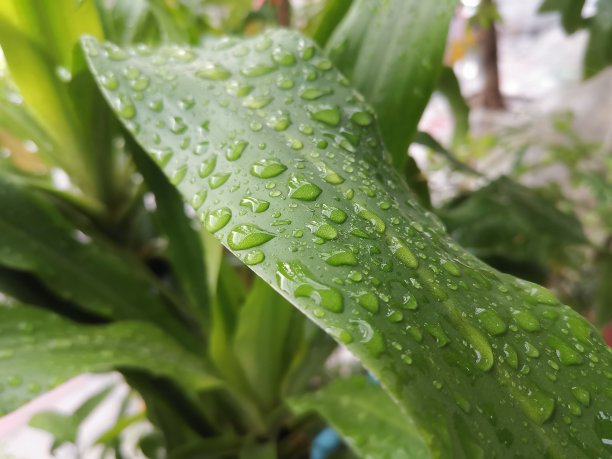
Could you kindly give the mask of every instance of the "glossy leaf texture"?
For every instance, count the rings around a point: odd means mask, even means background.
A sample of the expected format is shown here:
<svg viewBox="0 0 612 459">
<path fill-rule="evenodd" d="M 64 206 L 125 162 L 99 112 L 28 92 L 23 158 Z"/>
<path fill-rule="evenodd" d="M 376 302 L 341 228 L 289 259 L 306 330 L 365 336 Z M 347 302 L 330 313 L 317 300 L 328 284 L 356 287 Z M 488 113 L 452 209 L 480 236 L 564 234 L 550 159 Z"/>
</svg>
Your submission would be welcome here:
<svg viewBox="0 0 612 459">
<path fill-rule="evenodd" d="M 218 380 L 209 373 L 197 357 L 185 351 L 158 328 L 142 322 L 126 321 L 108 325 L 94 325 L 86 326 L 72 322 L 54 314 L 35 307 L 20 304 L 0 306 L 0 383 L 3 389 L 0 398 L 0 414 L 6 414 L 44 392 L 81 373 L 88 372 L 110 371 L 114 369 L 140 369 L 155 375 L 170 378 L 189 390 L 199 390 L 217 385 Z"/>
<path fill-rule="evenodd" d="M 0 175 L 0 265 L 31 274 L 37 278 L 51 291 L 64 300 L 71 302 L 87 313 L 104 319 L 139 319 L 152 322 L 180 337 L 184 334 L 181 323 L 162 296 L 159 286 L 145 266 L 131 254 L 120 251 L 102 236 L 78 227 L 59 211 L 48 198 Z"/>
<path fill-rule="evenodd" d="M 302 415 L 313 411 L 319 413 L 345 440 L 360 457 L 383 459 L 410 459 L 431 458 L 432 456 L 413 422 L 400 409 L 378 385 L 362 376 L 355 376 L 350 378 L 335 380 L 316 392 L 290 399 L 289 403 L 293 411 Z"/>
<path fill-rule="evenodd" d="M 455 0 L 428 1 L 414 0 L 391 0 L 385 1 L 355 0 L 348 12 L 327 43 L 325 49 L 338 68 L 345 73 L 354 87 L 360 91 L 376 111 L 382 136 L 397 168 L 403 171 L 407 158 L 407 150 L 429 98 L 436 87 L 437 80 L 442 70 L 442 61 L 449 25 L 456 6 Z"/>
<path fill-rule="evenodd" d="M 216 39 L 199 48 L 128 49 L 120 59 L 108 51 L 108 46 L 86 38 L 83 43 L 92 71 L 111 106 L 140 143 L 159 164 L 200 216 L 204 226 L 238 257 L 292 303 L 354 353 L 410 415 L 434 454 L 446 457 L 514 457 L 606 455 L 612 414 L 610 352 L 590 324 L 544 289 L 497 272 L 455 244 L 445 232 L 439 220 L 420 207 L 392 165 L 375 122 L 374 112 L 311 41 L 293 32 L 279 30 L 246 40 Z M 133 68 L 147 81 L 146 88 L 132 88 Z M 118 82 L 110 89 L 102 83 L 110 76 Z"/>
</svg>

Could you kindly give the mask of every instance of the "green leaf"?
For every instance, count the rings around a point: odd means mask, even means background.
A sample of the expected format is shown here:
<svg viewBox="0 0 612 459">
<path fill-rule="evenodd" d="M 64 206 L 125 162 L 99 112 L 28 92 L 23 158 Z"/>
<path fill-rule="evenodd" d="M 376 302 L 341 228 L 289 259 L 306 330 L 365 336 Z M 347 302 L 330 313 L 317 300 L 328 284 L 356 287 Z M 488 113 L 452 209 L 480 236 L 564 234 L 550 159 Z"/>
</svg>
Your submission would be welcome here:
<svg viewBox="0 0 612 459">
<path fill-rule="evenodd" d="M 355 87 L 375 109 L 384 141 L 398 170 L 403 170 L 407 155 L 407 150 L 429 98 L 434 90 L 442 68 L 442 61 L 449 25 L 457 3 L 453 0 L 432 1 L 412 0 L 390 0 L 384 1 L 356 0 L 328 42 L 325 49 L 338 68 L 345 73 Z"/>
<path fill-rule="evenodd" d="M 469 107 L 462 94 L 459 82 L 452 68 L 448 67 L 444 67 L 441 73 L 437 88 L 446 99 L 450 107 L 454 122 L 454 127 L 452 145 L 455 146 L 465 143 L 469 130 Z"/>
<path fill-rule="evenodd" d="M 119 83 L 117 90 L 101 89 L 141 145 L 156 159 L 187 200 L 206 190 L 208 198 L 197 211 L 207 228 L 270 285 L 355 354 L 411 416 L 433 453 L 443 457 L 476 457 L 475 450 L 487 456 L 570 457 L 606 455 L 612 405 L 610 386 L 612 355 L 594 329 L 570 308 L 561 305 L 548 290 L 497 272 L 461 248 L 448 237 L 438 219 L 420 207 L 388 159 L 372 115 L 359 96 L 306 37 L 282 29 L 249 40 L 221 39 L 193 49 L 128 50 L 124 61 L 111 60 L 103 46 L 88 38 L 83 43 L 95 77 L 113 72 Z M 133 91 L 121 75 L 127 66 L 134 66 L 151 81 L 146 91 Z M 192 56 L 188 63 L 181 60 L 186 53 Z"/>
<path fill-rule="evenodd" d="M 539 13 L 558 12 L 561 14 L 561 20 L 563 27 L 567 33 L 571 34 L 584 27 L 588 23 L 582 15 L 582 11 L 586 0 L 544 0 L 539 9 Z"/>
<path fill-rule="evenodd" d="M 316 392 L 290 399 L 289 403 L 293 411 L 300 416 L 312 411 L 318 412 L 345 440 L 360 457 L 383 459 L 406 459 L 431 458 L 432 456 L 412 420 L 401 412 L 399 408 L 380 387 L 360 375 L 351 378 L 335 380 Z"/>
<path fill-rule="evenodd" d="M 210 319 L 209 302 L 207 283 L 202 280 L 207 278 L 203 245 L 197 230 L 193 226 L 191 221 L 186 215 L 182 198 L 176 189 L 168 181 L 166 177 L 147 155 L 136 145 L 133 156 L 139 171 L 143 176 L 150 191 L 154 194 L 156 203 L 155 220 L 160 231 L 168 240 L 168 256 L 177 278 L 186 295 L 190 306 L 186 313 L 194 318 L 201 330 L 209 326 Z"/>
<path fill-rule="evenodd" d="M 71 222 L 45 197 L 10 181 L 0 174 L 0 265 L 27 272 L 37 276 L 46 287 L 62 298 L 77 304 L 81 308 L 100 317 L 120 319 L 141 319 L 154 322 L 163 328 L 175 332 L 182 339 L 181 325 L 160 295 L 158 286 L 153 277 L 140 262 L 128 253 L 119 251 L 99 235 L 86 233 Z"/>
<path fill-rule="evenodd" d="M 321 9 L 313 19 L 309 22 L 304 31 L 308 35 L 320 46 L 323 48 L 339 24 L 345 16 L 352 4 L 354 0 L 327 0 L 323 5 Z"/>
<path fill-rule="evenodd" d="M 584 58 L 584 69 L 583 71 L 585 78 L 590 78 L 608 66 L 612 64 L 612 46 L 609 45 L 612 43 L 612 0 L 599 0 L 597 3 L 597 10 L 595 15 L 591 20 L 589 28 L 590 30 L 590 36 Z"/>
<path fill-rule="evenodd" d="M 244 305 L 240 309 L 237 327 L 233 340 L 233 349 L 235 354 L 240 362 L 246 376 L 264 411 L 269 413 L 280 404 L 281 394 L 281 385 L 284 374 L 288 366 L 284 356 L 290 341 L 290 334 L 293 316 L 298 314 L 286 300 L 279 295 L 268 285 L 260 279 L 256 279 Z"/>
<path fill-rule="evenodd" d="M 465 196 L 461 196 L 440 209 L 438 213 L 446 225 L 449 232 L 456 241 L 479 257 L 492 263 L 495 260 L 507 260 L 518 263 L 533 263 L 545 267 L 554 262 L 571 263 L 576 254 L 570 250 L 587 243 L 581 224 L 575 215 L 559 211 L 554 202 L 544 198 L 537 190 L 528 188 L 517 183 L 506 177 L 502 177 Z"/>
<path fill-rule="evenodd" d="M 124 321 L 109 325 L 81 325 L 31 306 L 18 305 L 14 306 L 0 306 L 0 380 L 3 390 L 0 396 L 0 413 L 5 414 L 72 377 L 85 372 L 100 372 L 123 368 L 140 369 L 155 375 L 171 378 L 187 389 L 194 390 L 209 388 L 218 383 L 197 357 L 182 350 L 180 346 L 156 327 L 142 322 Z"/>
<path fill-rule="evenodd" d="M 108 395 L 113 388 L 111 385 L 95 393 L 79 406 L 74 413 L 68 414 L 52 411 L 45 411 L 36 413 L 29 421 L 29 426 L 43 430 L 49 433 L 54 437 L 51 449 L 52 453 L 64 443 L 76 443 L 80 427 L 82 423 L 91 413 Z"/>
</svg>

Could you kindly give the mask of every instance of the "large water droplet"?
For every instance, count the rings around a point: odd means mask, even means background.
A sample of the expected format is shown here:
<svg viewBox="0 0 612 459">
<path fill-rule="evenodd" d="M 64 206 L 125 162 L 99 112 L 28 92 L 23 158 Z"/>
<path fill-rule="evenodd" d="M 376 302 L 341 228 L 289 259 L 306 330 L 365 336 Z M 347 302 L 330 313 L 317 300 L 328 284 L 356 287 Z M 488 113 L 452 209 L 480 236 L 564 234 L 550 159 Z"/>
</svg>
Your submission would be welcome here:
<svg viewBox="0 0 612 459">
<path fill-rule="evenodd" d="M 274 235 L 252 224 L 241 224 L 232 229 L 227 238 L 228 245 L 233 250 L 244 250 L 259 246 L 267 242 L 275 237 Z"/>
<path fill-rule="evenodd" d="M 261 213 L 265 211 L 269 208 L 269 202 L 264 200 L 259 199 L 251 196 L 248 196 L 241 199 L 240 204 L 242 206 L 250 208 L 253 212 L 257 213 Z"/>
<path fill-rule="evenodd" d="M 217 63 L 207 62 L 208 63 L 201 64 L 199 69 L 195 73 L 198 78 L 210 80 L 226 80 L 231 76 L 231 72 L 221 65 Z"/>
<path fill-rule="evenodd" d="M 418 260 L 411 250 L 399 239 L 395 237 L 390 237 L 388 243 L 389 241 L 389 247 L 393 255 L 401 261 L 406 266 L 413 269 L 417 269 L 419 264 Z"/>
<path fill-rule="evenodd" d="M 291 52 L 284 49 L 280 47 L 275 47 L 272 52 L 272 59 L 278 64 L 284 66 L 290 66 L 294 65 L 296 61 L 294 56 Z"/>
<path fill-rule="evenodd" d="M 348 217 L 346 213 L 340 209 L 333 207 L 324 204 L 322 214 L 330 220 L 335 223 L 340 224 L 344 223 Z"/>
<path fill-rule="evenodd" d="M 367 112 L 357 111 L 352 114 L 350 118 L 354 123 L 358 125 L 363 127 L 368 126 L 373 122 L 373 117 L 369 114 Z"/>
<path fill-rule="evenodd" d="M 299 200 L 306 201 L 312 201 L 316 200 L 322 191 L 318 186 L 296 175 L 293 175 L 289 184 L 289 197 Z"/>
<path fill-rule="evenodd" d="M 251 165 L 250 170 L 251 174 L 256 177 L 265 179 L 275 177 L 287 170 L 287 166 L 274 159 L 262 159 Z"/>
<path fill-rule="evenodd" d="M 373 293 L 369 292 L 363 292 L 356 295 L 357 302 L 365 309 L 372 313 L 378 313 L 379 307 L 378 298 Z"/>
<path fill-rule="evenodd" d="M 299 92 L 300 97 L 305 100 L 315 100 L 322 97 L 327 95 L 332 94 L 333 91 L 329 88 L 309 87 L 302 87 Z"/>
<path fill-rule="evenodd" d="M 579 352 L 559 338 L 553 335 L 549 335 L 547 338 L 547 343 L 552 347 L 560 362 L 565 365 L 578 365 L 582 363 L 583 359 Z"/>
<path fill-rule="evenodd" d="M 234 161 L 239 159 L 242 155 L 249 143 L 243 140 L 239 140 L 234 142 L 232 146 L 227 148 L 226 154 L 226 158 L 230 161 Z"/>
<path fill-rule="evenodd" d="M 279 262 L 277 266 L 277 282 L 280 289 L 287 293 L 299 298 L 308 298 L 315 302 L 316 305 L 321 306 L 333 312 L 341 312 L 343 309 L 343 298 L 340 292 L 333 288 L 320 283 L 312 275 L 305 266 L 298 262 Z"/>
<path fill-rule="evenodd" d="M 325 259 L 326 263 L 332 266 L 357 266 L 357 260 L 354 254 L 350 251 L 346 251 L 342 251 L 334 252 Z"/>
<path fill-rule="evenodd" d="M 276 67 L 272 65 L 268 65 L 261 63 L 250 65 L 240 70 L 241 74 L 248 77 L 256 77 L 266 75 L 271 73 L 275 71 Z"/>
<path fill-rule="evenodd" d="M 204 221 L 206 229 L 210 232 L 214 233 L 219 230 L 226 226 L 232 217 L 232 213 L 230 209 L 226 207 L 223 207 L 218 209 L 208 212 L 205 217 Z"/>
<path fill-rule="evenodd" d="M 520 311 L 513 312 L 513 316 L 517 322 L 520 327 L 524 330 L 530 332 L 534 332 L 540 330 L 540 324 L 538 318 L 534 314 L 527 310 Z"/>
<path fill-rule="evenodd" d="M 476 308 L 476 314 L 480 322 L 485 330 L 490 334 L 494 336 L 501 335 L 505 333 L 507 329 L 507 325 L 499 315 L 495 311 L 488 309 Z"/>
<path fill-rule="evenodd" d="M 227 182 L 227 181 L 231 175 L 231 173 L 216 173 L 209 177 L 208 183 L 211 189 L 216 189 L 220 187 Z"/>
<path fill-rule="evenodd" d="M 333 127 L 337 126 L 340 122 L 341 117 L 339 108 L 335 106 L 324 104 L 313 107 L 307 107 L 308 113 L 311 119 L 318 121 Z"/>
<path fill-rule="evenodd" d="M 250 265 L 255 265 L 260 263 L 264 261 L 265 259 L 265 254 L 260 250 L 255 250 L 250 252 L 245 255 L 244 260 L 245 264 Z"/>
</svg>

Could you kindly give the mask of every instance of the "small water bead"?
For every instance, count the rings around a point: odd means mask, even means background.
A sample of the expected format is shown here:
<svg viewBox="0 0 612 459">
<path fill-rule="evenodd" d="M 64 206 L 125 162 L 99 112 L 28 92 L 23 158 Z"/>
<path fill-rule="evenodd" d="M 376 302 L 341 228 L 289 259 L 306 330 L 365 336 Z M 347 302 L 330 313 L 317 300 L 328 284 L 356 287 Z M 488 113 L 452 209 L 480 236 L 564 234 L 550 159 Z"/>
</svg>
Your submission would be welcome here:
<svg viewBox="0 0 612 459">
<path fill-rule="evenodd" d="M 261 263 L 265 260 L 265 254 L 260 250 L 255 250 L 246 254 L 243 260 L 245 264 L 250 265 L 248 266 L 255 265 Z"/>
<path fill-rule="evenodd" d="M 292 149 L 298 151 L 303 149 L 304 147 L 304 145 L 302 141 L 298 139 L 289 139 L 287 145 Z"/>
<path fill-rule="evenodd" d="M 270 203 L 267 201 L 256 198 L 251 196 L 248 196 L 241 199 L 240 204 L 242 206 L 247 207 L 252 211 L 256 213 L 261 213 L 266 211 L 269 207 Z"/>
<path fill-rule="evenodd" d="M 266 179 L 275 177 L 281 174 L 287 170 L 287 166 L 274 159 L 266 159 L 264 158 L 251 165 L 250 170 L 251 175 L 260 178 Z"/>
<path fill-rule="evenodd" d="M 273 65 L 269 65 L 261 63 L 250 65 L 240 70 L 241 74 L 247 77 L 257 77 L 265 75 L 272 73 L 276 71 L 277 67 Z"/>
<path fill-rule="evenodd" d="M 389 321 L 393 323 L 398 323 L 402 321 L 403 321 L 404 317 L 403 313 L 400 311 L 389 309 L 386 316 Z"/>
<path fill-rule="evenodd" d="M 307 107 L 308 114 L 311 119 L 321 122 L 325 124 L 333 127 L 337 126 L 340 122 L 341 117 L 339 108 L 336 106 L 325 104 L 320 105 Z"/>
<path fill-rule="evenodd" d="M 230 161 L 234 161 L 239 159 L 242 155 L 246 148 L 249 144 L 249 142 L 242 140 L 238 140 L 233 143 L 233 145 L 227 149 L 225 154 L 226 158 Z"/>
<path fill-rule="evenodd" d="M 170 181 L 171 183 L 176 186 L 180 184 L 182 182 L 186 175 L 188 171 L 188 166 L 189 165 L 185 164 L 174 170 L 175 171 L 171 174 Z"/>
<path fill-rule="evenodd" d="M 505 333 L 507 329 L 507 325 L 503 320 L 495 311 L 488 309 L 476 308 L 476 314 L 478 319 L 486 331 L 493 336 L 497 336 L 501 335 Z"/>
<path fill-rule="evenodd" d="M 250 122 L 249 127 L 253 132 L 258 132 L 262 130 L 263 128 L 263 124 L 257 121 L 254 120 Z"/>
<path fill-rule="evenodd" d="M 575 350 L 561 339 L 553 335 L 549 335 L 546 340 L 548 345 L 549 345 L 553 348 L 556 355 L 560 362 L 565 365 L 578 365 L 583 363 L 583 359 L 579 352 Z"/>
<path fill-rule="evenodd" d="M 527 310 L 513 312 L 513 316 L 519 326 L 524 330 L 530 332 L 535 332 L 540 330 L 540 323 L 536 316 Z"/>
<path fill-rule="evenodd" d="M 312 201 L 316 200 L 322 191 L 318 186 L 312 183 L 307 181 L 301 177 L 296 175 L 293 175 L 288 185 L 290 190 L 289 195 L 290 198 L 305 201 Z"/>
<path fill-rule="evenodd" d="M 259 246 L 267 242 L 275 237 L 274 235 L 252 224 L 242 224 L 233 228 L 230 232 L 227 238 L 227 243 L 232 250 L 245 250 Z"/>
<path fill-rule="evenodd" d="M 99 79 L 101 83 L 105 88 L 110 90 L 113 91 L 119 88 L 119 82 L 115 74 L 111 71 L 107 71 L 99 77 Z"/>
<path fill-rule="evenodd" d="M 338 238 L 338 233 L 336 229 L 332 226 L 328 224 L 324 223 L 316 226 L 313 229 L 314 234 L 322 239 L 327 240 L 332 240 Z"/>
<path fill-rule="evenodd" d="M 348 217 L 346 213 L 340 209 L 324 204 L 322 214 L 331 221 L 335 223 L 340 224 L 344 223 Z"/>
<path fill-rule="evenodd" d="M 360 111 L 358 111 L 353 113 L 350 117 L 351 121 L 360 126 L 364 127 L 368 126 L 373 123 L 373 118 L 369 113 Z"/>
<path fill-rule="evenodd" d="M 115 108 L 119 115 L 123 118 L 127 120 L 132 119 L 136 116 L 136 109 L 134 105 L 131 101 L 129 97 L 125 95 L 119 95 L 115 103 Z"/>
<path fill-rule="evenodd" d="M 288 113 L 284 111 L 279 111 L 268 118 L 267 123 L 268 126 L 276 131 L 284 131 L 291 125 L 291 121 L 290 117 Z"/>
<path fill-rule="evenodd" d="M 299 96 L 304 100 L 315 100 L 325 96 L 333 93 L 333 90 L 330 88 L 308 87 L 302 87 L 299 91 Z"/>
<path fill-rule="evenodd" d="M 293 79 L 285 75 L 281 75 L 277 78 L 276 83 L 277 88 L 288 90 L 293 88 L 295 84 Z"/>
<path fill-rule="evenodd" d="M 340 292 L 333 288 L 318 282 L 305 266 L 298 262 L 279 262 L 277 266 L 277 284 L 281 290 L 298 298 L 307 298 L 313 301 L 316 305 L 321 306 L 329 311 L 338 313 L 343 311 L 343 298 Z"/>
<path fill-rule="evenodd" d="M 242 103 L 243 107 L 255 110 L 263 108 L 270 104 L 273 100 L 273 97 L 269 96 L 249 96 L 244 99 Z"/>
<path fill-rule="evenodd" d="M 367 310 L 372 313 L 377 313 L 379 310 L 379 304 L 377 296 L 370 292 L 362 292 L 356 296 L 356 298 L 360 306 L 361 306 Z"/>
<path fill-rule="evenodd" d="M 232 213 L 230 209 L 226 207 L 221 208 L 207 212 L 204 219 L 205 227 L 209 232 L 214 233 L 221 229 L 227 225 L 231 219 Z"/>
<path fill-rule="evenodd" d="M 192 96 L 188 96 L 180 99 L 179 103 L 179 107 L 183 110 L 189 110 L 195 106 L 195 98 Z M 204 129 L 207 130 L 209 129 Z"/>
<path fill-rule="evenodd" d="M 583 388 L 578 386 L 575 386 L 571 388 L 572 393 L 574 396 L 583 406 L 588 407 L 590 406 L 591 400 L 589 391 Z"/>
<path fill-rule="evenodd" d="M 410 249 L 399 239 L 395 237 L 388 238 L 389 247 L 393 255 L 401 261 L 405 265 L 410 268 L 414 269 L 418 268 L 419 264 L 418 260 Z"/>
<path fill-rule="evenodd" d="M 210 176 L 208 180 L 209 185 L 211 189 L 216 189 L 220 187 L 225 184 L 231 175 L 231 173 L 227 172 L 229 173 L 216 173 Z"/>
<path fill-rule="evenodd" d="M 304 79 L 308 81 L 314 81 L 318 79 L 318 72 L 313 68 L 303 68 L 302 71 Z"/>
<path fill-rule="evenodd" d="M 152 99 L 154 100 L 150 100 L 147 104 L 148 108 L 152 110 L 153 111 L 158 113 L 162 111 L 164 107 L 163 101 L 160 99 Z"/>
<path fill-rule="evenodd" d="M 300 132 L 305 135 L 311 135 L 314 133 L 314 129 L 311 125 L 305 124 L 300 124 L 298 128 L 299 132 Z"/>
<path fill-rule="evenodd" d="M 515 348 L 511 344 L 507 343 L 503 345 L 503 352 L 506 363 L 515 370 L 518 369 L 518 354 Z"/>
<path fill-rule="evenodd" d="M 233 80 L 228 82 L 225 86 L 227 93 L 235 97 L 244 97 L 250 94 L 254 88 L 254 85 L 244 84 L 238 81 Z"/>
<path fill-rule="evenodd" d="M 369 323 L 364 320 L 358 319 L 354 319 L 349 321 L 349 322 L 358 335 L 360 343 L 365 344 L 366 348 L 377 358 L 381 353 L 385 351 L 385 343 L 380 331 L 375 328 Z"/>
<path fill-rule="evenodd" d="M 148 77 L 143 75 L 130 82 L 130 86 L 133 90 L 138 91 L 144 91 L 149 85 L 150 81 Z"/>
<path fill-rule="evenodd" d="M 434 338 L 438 347 L 441 348 L 446 346 L 450 343 L 450 339 L 442 327 L 438 324 L 429 324 L 425 326 L 426 331 Z"/>
<path fill-rule="evenodd" d="M 295 64 L 296 60 L 294 56 L 291 52 L 284 49 L 280 47 L 275 47 L 272 52 L 272 57 L 273 61 L 282 66 L 291 66 Z"/>
<path fill-rule="evenodd" d="M 193 195 L 191 202 L 192 207 L 197 211 L 202 205 L 205 201 L 207 197 L 207 191 L 205 190 L 201 190 Z"/>
<path fill-rule="evenodd" d="M 181 134 L 188 130 L 188 126 L 181 117 L 176 116 L 172 116 L 169 121 L 170 127 L 171 132 L 175 134 Z"/>
<path fill-rule="evenodd" d="M 202 79 L 211 80 L 224 80 L 229 79 L 231 75 L 230 71 L 220 64 L 211 62 L 207 62 L 200 65 L 199 69 L 197 70 L 195 74 L 198 78 Z"/>
<path fill-rule="evenodd" d="M 199 168 L 199 175 L 201 178 L 205 178 L 209 176 L 214 170 L 216 166 L 217 157 L 216 158 L 216 155 L 210 157 L 203 160 Z"/>
<path fill-rule="evenodd" d="M 320 173 L 322 178 L 328 183 L 334 185 L 338 185 L 344 183 L 345 179 L 336 172 L 327 164 L 323 162 L 316 163 L 316 165 Z"/>
<path fill-rule="evenodd" d="M 539 350 L 531 343 L 527 341 L 526 340 L 523 344 L 523 348 L 526 355 L 531 358 L 538 358 L 540 354 Z"/>
</svg>

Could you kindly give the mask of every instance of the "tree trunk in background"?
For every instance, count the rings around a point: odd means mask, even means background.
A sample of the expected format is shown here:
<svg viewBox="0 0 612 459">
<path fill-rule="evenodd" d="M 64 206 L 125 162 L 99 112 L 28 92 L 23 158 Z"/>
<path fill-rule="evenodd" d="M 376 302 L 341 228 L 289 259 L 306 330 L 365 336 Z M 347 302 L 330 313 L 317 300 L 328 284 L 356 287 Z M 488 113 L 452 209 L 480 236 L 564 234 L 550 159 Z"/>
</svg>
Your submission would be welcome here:
<svg viewBox="0 0 612 459">
<path fill-rule="evenodd" d="M 290 26 L 291 20 L 291 8 L 289 0 L 279 0 L 277 5 L 277 12 L 278 24 L 281 26 L 286 27 Z"/>
<path fill-rule="evenodd" d="M 501 110 L 505 108 L 504 100 L 500 90 L 500 85 L 498 63 L 497 30 L 492 18 L 487 27 L 483 30 L 481 39 L 483 64 L 485 75 L 485 85 L 483 93 L 483 105 L 488 108 Z M 483 0 L 483 3 L 493 5 L 493 0 Z"/>
</svg>

